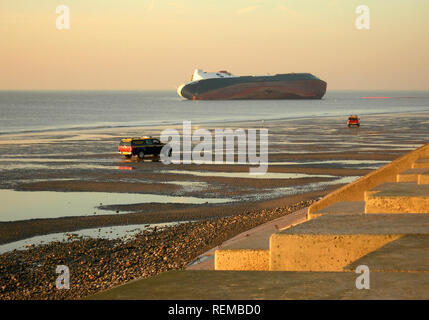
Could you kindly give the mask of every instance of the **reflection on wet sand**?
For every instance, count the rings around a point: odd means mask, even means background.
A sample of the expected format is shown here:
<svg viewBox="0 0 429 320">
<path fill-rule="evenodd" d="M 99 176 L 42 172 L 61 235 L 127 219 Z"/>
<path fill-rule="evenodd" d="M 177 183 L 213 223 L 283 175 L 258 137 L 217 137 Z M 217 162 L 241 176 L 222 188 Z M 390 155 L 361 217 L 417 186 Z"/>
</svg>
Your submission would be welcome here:
<svg viewBox="0 0 429 320">
<path fill-rule="evenodd" d="M 71 192 L 27 191 L 0 190 L 0 198 L 9 200 L 2 203 L 2 210 L 0 214 L 0 221 L 12 221 L 42 218 L 54 218 L 72 216 L 85 216 L 97 214 L 108 214 L 112 213 L 103 210 L 103 206 L 144 203 L 170 203 L 193 204 L 205 204 L 224 203 L 234 201 L 233 199 L 223 198 L 204 198 L 173 196 L 153 194 L 127 193 L 76 192 Z"/>
</svg>

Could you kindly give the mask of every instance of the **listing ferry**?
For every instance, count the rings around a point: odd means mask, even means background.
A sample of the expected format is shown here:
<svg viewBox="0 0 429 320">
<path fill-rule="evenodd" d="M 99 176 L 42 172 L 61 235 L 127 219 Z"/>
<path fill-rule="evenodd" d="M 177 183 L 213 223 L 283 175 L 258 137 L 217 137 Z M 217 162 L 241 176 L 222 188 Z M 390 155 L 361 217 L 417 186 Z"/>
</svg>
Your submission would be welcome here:
<svg viewBox="0 0 429 320">
<path fill-rule="evenodd" d="M 326 92 L 327 83 L 324 81 L 309 73 L 292 73 L 261 76 L 236 76 L 226 71 L 210 72 L 205 72 L 200 69 L 196 69 L 193 74 L 190 82 L 184 84 L 178 87 L 177 91 L 179 96 L 185 99 L 194 100 L 220 100 L 243 99 L 321 99 Z"/>
</svg>

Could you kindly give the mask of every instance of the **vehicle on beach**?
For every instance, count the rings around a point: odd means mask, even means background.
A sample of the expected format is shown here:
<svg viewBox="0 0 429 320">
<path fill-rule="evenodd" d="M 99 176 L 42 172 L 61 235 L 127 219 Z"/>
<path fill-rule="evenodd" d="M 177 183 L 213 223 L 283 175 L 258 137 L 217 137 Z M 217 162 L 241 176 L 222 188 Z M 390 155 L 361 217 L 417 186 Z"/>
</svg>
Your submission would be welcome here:
<svg viewBox="0 0 429 320">
<path fill-rule="evenodd" d="M 123 154 L 126 158 L 130 158 L 135 155 L 140 159 L 143 159 L 147 155 L 152 155 L 157 158 L 161 153 L 162 149 L 166 144 L 161 142 L 159 139 L 153 138 L 150 136 L 142 136 L 144 137 L 125 138 L 121 139 L 120 143 L 118 147 L 118 151 L 122 156 Z M 171 147 L 168 151 L 168 155 L 171 156 Z"/>
<path fill-rule="evenodd" d="M 347 126 L 350 127 L 355 126 L 360 127 L 360 123 L 359 119 L 357 115 L 352 115 L 348 118 L 347 122 Z"/>
</svg>

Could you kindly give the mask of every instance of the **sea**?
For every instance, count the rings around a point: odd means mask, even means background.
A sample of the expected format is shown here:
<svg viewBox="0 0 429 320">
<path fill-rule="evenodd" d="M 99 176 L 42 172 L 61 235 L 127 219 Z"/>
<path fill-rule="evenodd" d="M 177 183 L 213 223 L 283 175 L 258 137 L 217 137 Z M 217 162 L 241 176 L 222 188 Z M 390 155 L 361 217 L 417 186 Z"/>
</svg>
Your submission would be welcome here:
<svg viewBox="0 0 429 320">
<path fill-rule="evenodd" d="M 0 135 L 9 134 L 50 131 L 143 126 L 178 124 L 185 120 L 198 124 L 263 120 L 305 118 L 333 116 L 347 116 L 353 114 L 364 115 L 386 113 L 406 113 L 429 112 L 429 91 L 330 91 L 320 100 L 252 100 L 218 101 L 189 101 L 180 99 L 175 91 L 0 91 Z"/>
</svg>

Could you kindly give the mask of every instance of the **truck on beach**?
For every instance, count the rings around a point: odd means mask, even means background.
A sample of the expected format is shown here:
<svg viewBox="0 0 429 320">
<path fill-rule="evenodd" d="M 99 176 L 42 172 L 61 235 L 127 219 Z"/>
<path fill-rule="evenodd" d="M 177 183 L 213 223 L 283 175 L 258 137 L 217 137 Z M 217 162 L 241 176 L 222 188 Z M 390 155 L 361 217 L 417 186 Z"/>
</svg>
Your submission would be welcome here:
<svg viewBox="0 0 429 320">
<path fill-rule="evenodd" d="M 135 155 L 142 160 L 147 155 L 151 155 L 155 157 L 158 157 L 166 144 L 161 142 L 159 139 L 153 138 L 150 136 L 142 136 L 144 137 L 122 138 L 118 146 L 118 152 L 127 158 L 130 158 Z M 171 154 L 171 147 L 168 151 L 169 157 Z"/>
<path fill-rule="evenodd" d="M 347 122 L 347 126 L 350 127 L 355 126 L 360 127 L 360 120 L 357 115 L 352 115 L 348 118 Z"/>
</svg>

